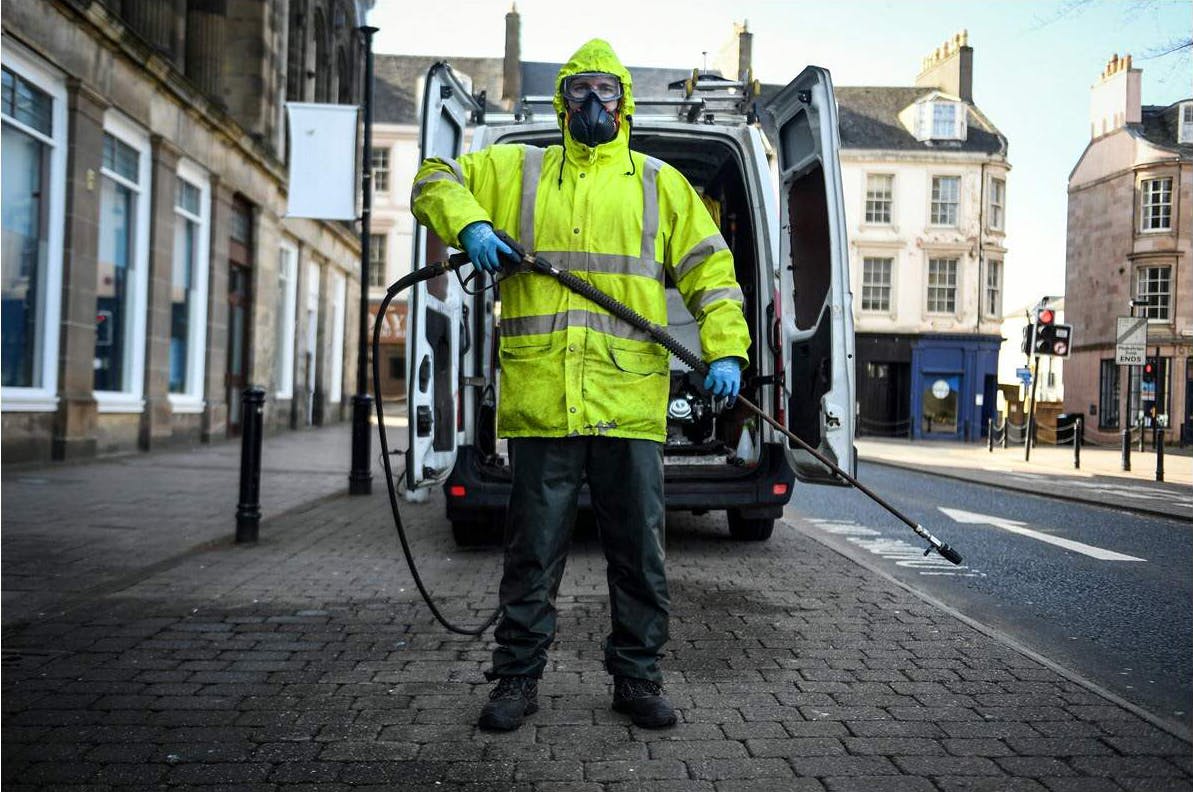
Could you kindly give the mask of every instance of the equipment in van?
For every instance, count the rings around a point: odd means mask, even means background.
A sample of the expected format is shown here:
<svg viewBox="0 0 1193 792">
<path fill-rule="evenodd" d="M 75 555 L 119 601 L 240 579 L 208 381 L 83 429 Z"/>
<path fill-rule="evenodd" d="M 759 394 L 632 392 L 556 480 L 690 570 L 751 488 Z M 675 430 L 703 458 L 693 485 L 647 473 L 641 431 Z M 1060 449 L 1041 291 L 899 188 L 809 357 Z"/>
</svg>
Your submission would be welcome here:
<svg viewBox="0 0 1193 792">
<path fill-rule="evenodd" d="M 389 302 L 400 292 L 416 283 L 456 271 L 469 261 L 466 252 L 451 255 L 448 261 L 432 264 L 408 274 L 390 287 L 378 311 L 373 334 L 373 376 L 378 427 L 387 487 L 394 520 L 406 560 L 417 588 L 437 620 L 451 632 L 479 636 L 495 621 L 501 611 L 496 609 L 481 627 L 461 628 L 447 620 L 435 606 L 418 573 L 400 517 L 390 461 L 380 388 L 380 333 Z M 496 235 L 517 254 L 518 258 L 505 258 L 506 272 L 525 270 L 554 278 L 570 290 L 590 300 L 648 335 L 700 376 L 708 374 L 709 365 L 681 344 L 665 330 L 589 283 L 535 255 L 529 254 L 512 238 L 498 229 Z M 888 512 L 903 522 L 928 543 L 924 556 L 934 550 L 947 560 L 959 566 L 963 558 L 957 551 L 901 512 L 821 453 L 766 413 L 745 396 L 738 394 L 737 401 L 816 459 L 842 480 L 860 491 Z M 685 409 L 672 400 L 668 413 Z"/>
</svg>

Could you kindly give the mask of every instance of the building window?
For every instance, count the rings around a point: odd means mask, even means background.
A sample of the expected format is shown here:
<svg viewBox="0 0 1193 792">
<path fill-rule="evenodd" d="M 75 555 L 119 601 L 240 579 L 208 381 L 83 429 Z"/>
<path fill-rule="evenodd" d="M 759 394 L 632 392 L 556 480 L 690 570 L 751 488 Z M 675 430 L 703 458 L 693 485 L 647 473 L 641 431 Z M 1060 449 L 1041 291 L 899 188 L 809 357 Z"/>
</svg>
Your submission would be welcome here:
<svg viewBox="0 0 1193 792">
<path fill-rule="evenodd" d="M 956 104 L 942 102 L 934 102 L 933 107 L 932 138 L 954 138 L 956 121 Z"/>
<path fill-rule="evenodd" d="M 1147 301 L 1142 314 L 1150 319 L 1168 321 L 1171 317 L 1170 311 L 1171 291 L 1171 266 L 1143 266 L 1137 270 L 1136 297 Z"/>
<path fill-rule="evenodd" d="M 1004 226 L 1005 194 L 1005 179 L 992 179 L 990 183 L 989 227 L 994 230 L 1002 230 Z"/>
<path fill-rule="evenodd" d="M 205 337 L 206 291 L 208 265 L 210 185 L 206 175 L 197 168 L 184 163 L 180 168 L 175 199 L 174 249 L 171 288 L 171 313 L 169 357 L 169 393 L 189 397 L 190 406 L 200 410 L 202 406 Z M 181 404 L 172 398 L 176 410 Z"/>
<path fill-rule="evenodd" d="M 1141 230 L 1145 231 L 1158 230 L 1167 230 L 1171 228 L 1172 205 L 1172 187 L 1173 181 L 1171 177 L 1144 180 L 1141 185 Z"/>
<path fill-rule="evenodd" d="M 941 226 L 956 226 L 958 222 L 958 215 L 960 180 L 960 176 L 932 176 L 930 224 Z"/>
<path fill-rule="evenodd" d="M 370 237 L 369 286 L 379 288 L 384 288 L 388 286 L 386 281 L 387 243 L 387 235 L 379 234 Z"/>
<path fill-rule="evenodd" d="M 890 311 L 892 258 L 865 257 L 863 261 L 862 304 L 862 311 Z"/>
<path fill-rule="evenodd" d="M 1100 360 L 1098 426 L 1103 429 L 1119 427 L 1120 383 L 1120 368 L 1113 358 Z"/>
<path fill-rule="evenodd" d="M 893 188 L 893 174 L 868 174 L 866 189 L 865 222 L 873 224 L 890 224 L 892 220 Z"/>
<path fill-rule="evenodd" d="M 23 58 L 6 42 L 2 75 L 2 155 L 0 213 L 2 217 L 2 243 L 0 291 L 0 349 L 4 410 L 46 411 L 55 409 L 57 385 L 57 358 L 65 200 L 66 124 L 65 81 L 34 62 Z"/>
<path fill-rule="evenodd" d="M 1193 144 L 1193 102 L 1185 102 L 1180 107 L 1180 117 L 1179 140 L 1180 144 Z"/>
<path fill-rule="evenodd" d="M 105 122 L 101 173 L 94 374 L 94 390 L 107 396 L 99 400 L 101 411 L 105 406 L 129 408 L 139 412 L 144 359 L 145 299 L 147 280 L 149 170 L 148 165 L 148 136 L 128 123 L 110 116 Z"/>
<path fill-rule="evenodd" d="M 389 164 L 390 156 L 390 150 L 387 148 L 381 148 L 372 150 L 373 182 L 374 192 L 385 193 L 389 191 L 389 184 L 390 168 Z"/>
<path fill-rule="evenodd" d="M 279 249 L 278 288 L 278 302 L 276 308 L 276 322 L 275 333 L 276 353 L 274 357 L 274 370 L 275 394 L 277 398 L 286 399 L 292 398 L 294 381 L 294 351 L 296 332 L 297 284 L 297 248 L 284 242 Z"/>
<path fill-rule="evenodd" d="M 925 98 L 916 105 L 916 139 L 922 142 L 933 140 L 965 140 L 967 131 L 967 112 L 965 104 L 941 98 Z"/>
<path fill-rule="evenodd" d="M 927 294 L 927 309 L 929 313 L 955 313 L 956 301 L 958 258 L 930 258 L 929 263 Z"/>
<path fill-rule="evenodd" d="M 985 312 L 988 317 L 1002 317 L 1002 305 L 1003 261 L 992 260 L 987 262 L 985 282 Z"/>
</svg>

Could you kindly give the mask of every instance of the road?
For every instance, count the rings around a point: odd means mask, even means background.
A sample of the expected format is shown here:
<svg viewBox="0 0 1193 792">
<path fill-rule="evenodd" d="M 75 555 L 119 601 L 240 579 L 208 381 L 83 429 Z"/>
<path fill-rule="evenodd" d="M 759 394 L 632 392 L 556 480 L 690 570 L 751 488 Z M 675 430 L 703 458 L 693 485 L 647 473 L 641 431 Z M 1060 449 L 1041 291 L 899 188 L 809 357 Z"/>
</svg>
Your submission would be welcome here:
<svg viewBox="0 0 1193 792">
<path fill-rule="evenodd" d="M 964 555 L 964 566 L 956 567 L 935 555 L 923 557 L 924 544 L 905 525 L 856 490 L 797 484 L 788 514 L 805 520 L 805 528 L 848 556 L 879 567 L 902 582 L 937 599 L 1166 720 L 1191 726 L 1193 711 L 1193 523 L 1062 501 L 1005 490 L 862 462 L 858 479 Z"/>
</svg>

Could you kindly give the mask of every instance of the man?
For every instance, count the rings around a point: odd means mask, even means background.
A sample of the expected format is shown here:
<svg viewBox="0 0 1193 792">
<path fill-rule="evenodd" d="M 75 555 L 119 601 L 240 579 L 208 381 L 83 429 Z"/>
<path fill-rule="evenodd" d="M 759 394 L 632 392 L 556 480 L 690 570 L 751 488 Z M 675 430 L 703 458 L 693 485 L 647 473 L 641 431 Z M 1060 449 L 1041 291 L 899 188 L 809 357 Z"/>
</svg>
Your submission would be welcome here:
<svg viewBox="0 0 1193 792">
<path fill-rule="evenodd" d="M 607 562 L 612 629 L 604 644 L 606 670 L 614 677 L 613 707 L 642 727 L 673 726 L 677 715 L 663 691 L 658 661 L 668 636 L 669 600 L 664 569 L 663 447 L 669 380 L 669 355 L 646 335 L 545 275 L 523 272 L 502 278 L 498 433 L 508 438 L 513 477 L 506 527 L 506 551 L 500 597 L 502 609 L 489 679 L 498 681 L 478 721 L 482 729 L 515 730 L 537 707 L 537 686 L 556 627 L 555 597 L 562 576 L 581 484 L 587 479 Z M 730 252 L 698 195 L 676 169 L 628 148 L 634 101 L 631 78 L 607 42 L 595 38 L 582 46 L 559 72 L 554 103 L 563 136 L 563 146 L 498 145 L 457 159 L 429 158 L 416 175 L 412 198 L 413 213 L 444 240 L 466 250 L 476 265 L 494 273 L 512 252 L 494 233 L 494 226 L 517 238 L 522 246 L 582 278 L 657 324 L 666 324 L 665 273 L 670 275 L 699 323 L 703 354 L 712 366 L 705 385 L 714 395 L 736 398 L 750 341 Z"/>
</svg>

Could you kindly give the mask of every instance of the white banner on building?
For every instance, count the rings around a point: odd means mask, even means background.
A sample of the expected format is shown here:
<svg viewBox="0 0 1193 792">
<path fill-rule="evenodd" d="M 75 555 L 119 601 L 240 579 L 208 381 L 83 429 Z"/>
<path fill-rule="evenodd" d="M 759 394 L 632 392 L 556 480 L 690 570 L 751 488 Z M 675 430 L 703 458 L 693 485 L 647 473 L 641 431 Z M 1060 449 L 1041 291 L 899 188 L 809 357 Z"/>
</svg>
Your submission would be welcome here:
<svg viewBox="0 0 1193 792">
<path fill-rule="evenodd" d="M 359 107 L 351 105 L 303 103 L 287 102 L 286 106 L 289 120 L 290 155 L 287 217 L 351 220 L 357 218 L 357 136 Z"/>
</svg>

